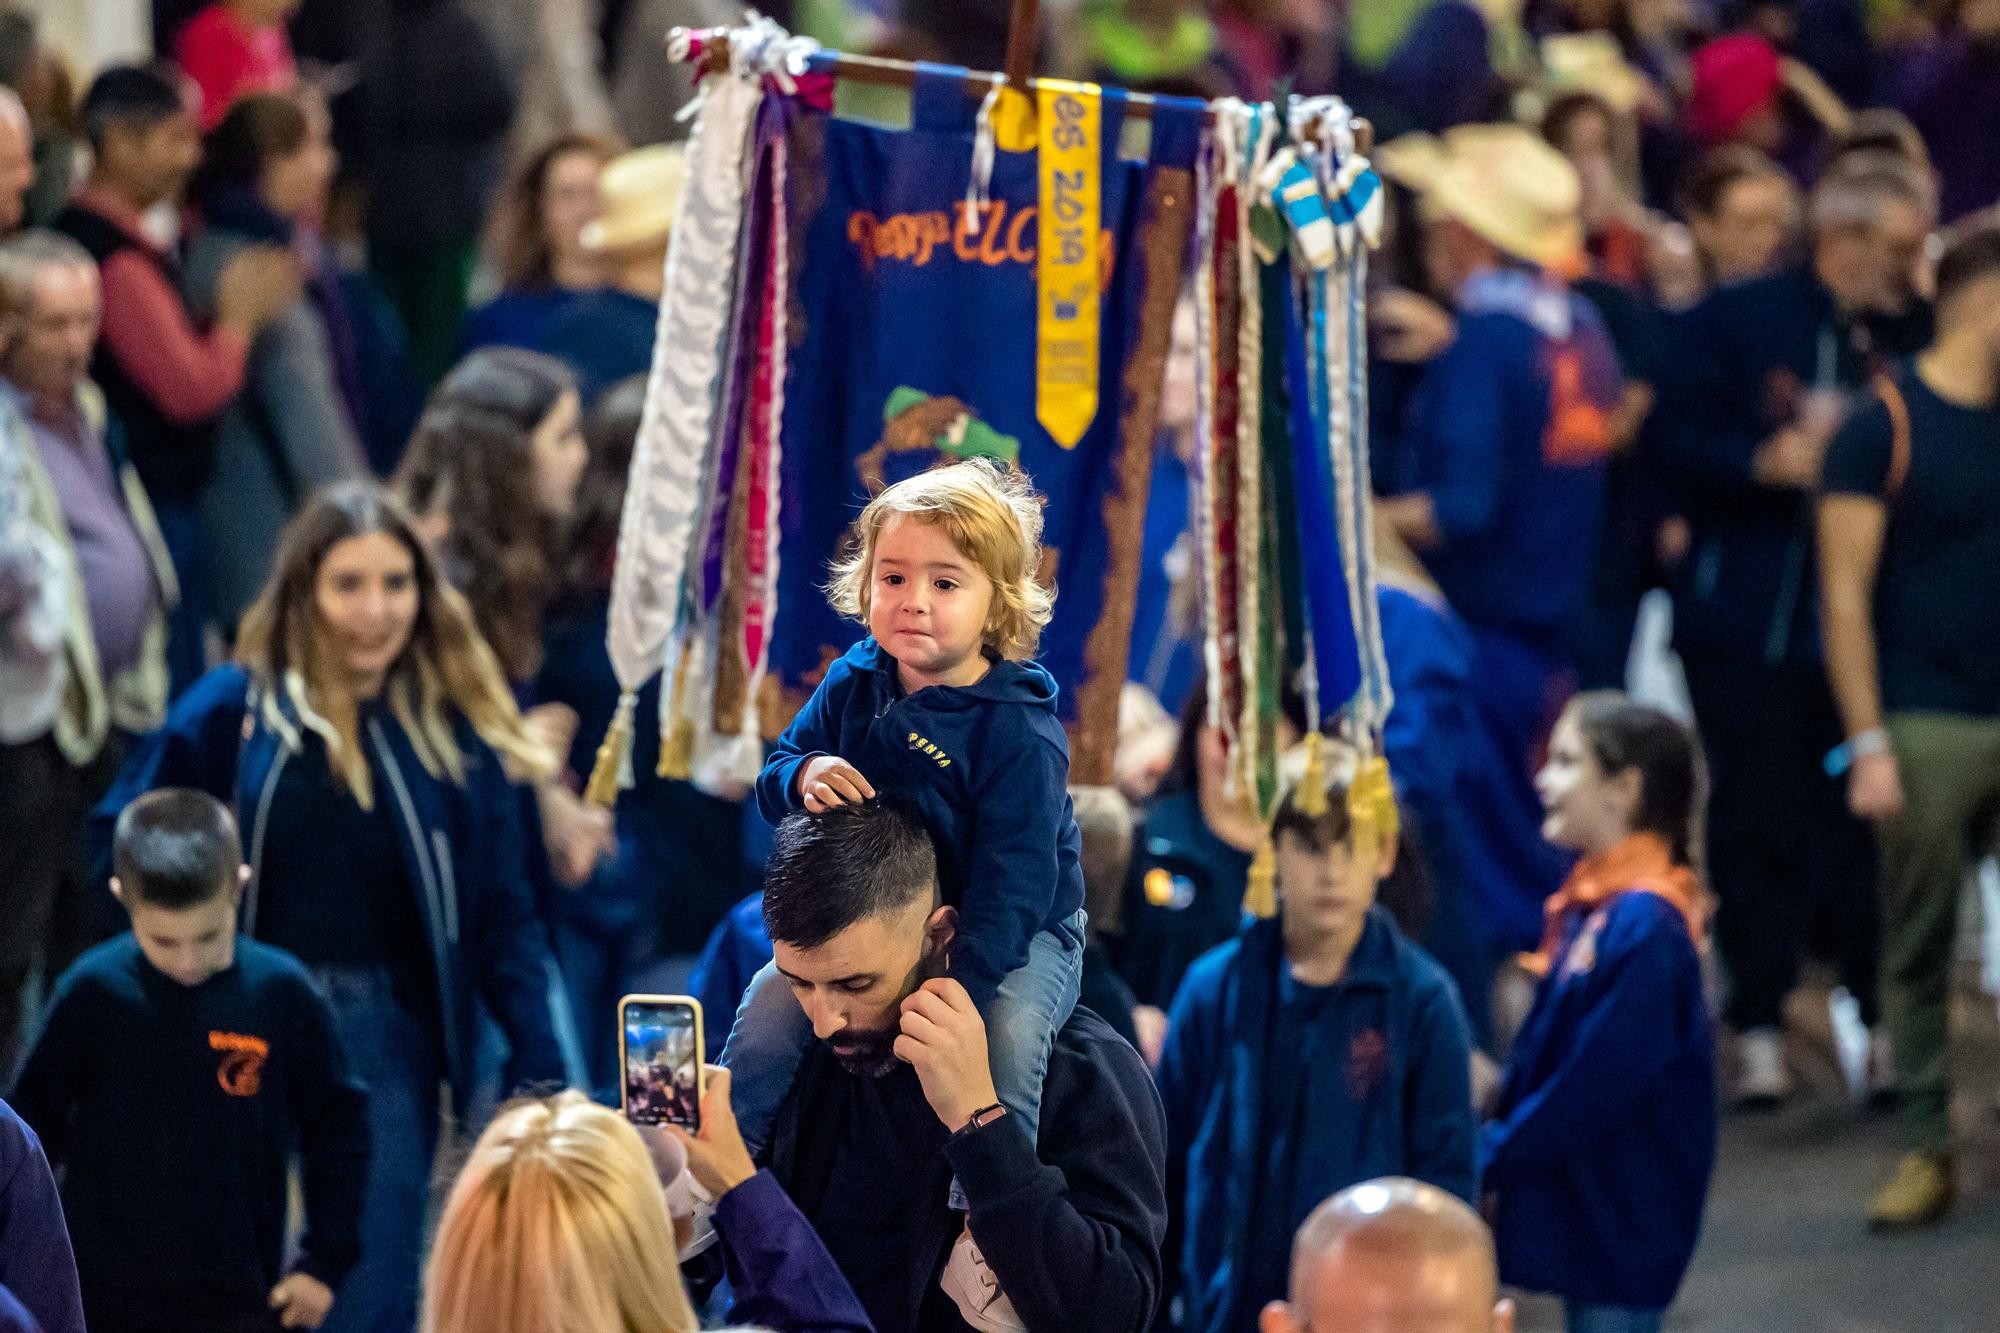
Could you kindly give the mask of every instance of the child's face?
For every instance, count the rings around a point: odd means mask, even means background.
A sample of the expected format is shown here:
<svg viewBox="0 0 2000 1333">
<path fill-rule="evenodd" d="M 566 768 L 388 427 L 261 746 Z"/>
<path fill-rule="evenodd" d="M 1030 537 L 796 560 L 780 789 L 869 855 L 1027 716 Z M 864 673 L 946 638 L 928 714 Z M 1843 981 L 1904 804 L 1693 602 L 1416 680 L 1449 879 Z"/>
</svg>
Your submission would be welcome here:
<svg viewBox="0 0 2000 1333">
<path fill-rule="evenodd" d="M 907 673 L 924 683 L 967 684 L 984 668 L 981 651 L 994 593 L 991 579 L 958 549 L 942 527 L 905 514 L 891 514 L 877 536 L 870 585 L 869 627 L 873 636 Z"/>
<path fill-rule="evenodd" d="M 1632 769 L 1617 775 L 1607 774 L 1590 748 L 1571 714 L 1565 713 L 1552 735 L 1548 759 L 1535 778 L 1536 789 L 1546 811 L 1541 833 L 1550 844 L 1590 854 L 1605 851 L 1631 833 L 1638 797 L 1638 772 Z"/>
<path fill-rule="evenodd" d="M 1318 851 L 1296 833 L 1287 829 L 1278 836 L 1274 849 L 1277 886 L 1287 931 L 1315 938 L 1356 935 L 1376 899 L 1381 867 L 1356 856 L 1351 836 Z"/>
<path fill-rule="evenodd" d="M 221 893 L 207 902 L 177 911 L 150 905 L 129 894 L 122 894 L 130 916 L 131 925 L 144 957 L 154 968 L 184 986 L 195 986 L 232 966 L 236 929 L 236 894 Z"/>
</svg>

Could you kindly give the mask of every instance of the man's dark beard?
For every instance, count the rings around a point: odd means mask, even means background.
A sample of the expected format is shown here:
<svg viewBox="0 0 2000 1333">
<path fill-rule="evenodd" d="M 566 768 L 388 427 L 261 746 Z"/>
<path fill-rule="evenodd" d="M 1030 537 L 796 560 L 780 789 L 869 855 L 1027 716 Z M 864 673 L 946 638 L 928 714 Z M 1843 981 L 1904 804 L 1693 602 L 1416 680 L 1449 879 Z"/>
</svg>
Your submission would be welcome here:
<svg viewBox="0 0 2000 1333">
<path fill-rule="evenodd" d="M 894 1042 L 901 1035 L 900 1024 L 896 1022 L 886 1029 L 874 1031 L 846 1030 L 826 1043 L 845 1071 L 859 1078 L 879 1079 L 895 1071 L 902 1062 L 893 1053 Z M 942 954 L 928 951 L 920 958 L 911 987 L 911 992 L 928 980 L 947 973 Z"/>
</svg>

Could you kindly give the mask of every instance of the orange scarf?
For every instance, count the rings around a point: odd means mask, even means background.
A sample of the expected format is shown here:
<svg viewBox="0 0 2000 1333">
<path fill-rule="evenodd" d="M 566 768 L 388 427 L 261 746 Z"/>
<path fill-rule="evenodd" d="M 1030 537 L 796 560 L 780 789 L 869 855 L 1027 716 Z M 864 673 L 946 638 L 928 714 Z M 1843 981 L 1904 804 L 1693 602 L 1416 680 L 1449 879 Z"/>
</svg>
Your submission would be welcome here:
<svg viewBox="0 0 2000 1333">
<path fill-rule="evenodd" d="M 1665 839 L 1654 833 L 1636 833 L 1624 839 L 1603 854 L 1579 861 L 1561 889 L 1545 902 L 1545 930 L 1539 950 L 1522 958 L 1525 965 L 1539 975 L 1548 975 L 1555 966 L 1565 926 L 1572 913 L 1590 913 L 1625 892 L 1645 892 L 1659 895 L 1678 908 L 1698 948 L 1704 938 L 1704 901 L 1699 883 L 1691 868 L 1675 864 Z"/>
</svg>

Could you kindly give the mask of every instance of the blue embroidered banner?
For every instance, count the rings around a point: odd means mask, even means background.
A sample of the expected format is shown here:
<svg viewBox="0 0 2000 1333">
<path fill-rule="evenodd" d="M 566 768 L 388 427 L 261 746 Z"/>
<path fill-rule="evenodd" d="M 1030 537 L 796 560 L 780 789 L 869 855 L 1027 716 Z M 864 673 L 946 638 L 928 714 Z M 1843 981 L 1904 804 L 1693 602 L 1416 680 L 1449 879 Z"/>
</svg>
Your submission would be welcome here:
<svg viewBox="0 0 2000 1333">
<path fill-rule="evenodd" d="M 1038 656 L 1063 689 L 1063 713 L 1078 739 L 1077 780 L 1106 780 L 1119 684 L 1123 678 L 1167 327 L 1182 277 L 1202 104 L 1166 103 L 1155 110 L 1148 161 L 1118 159 L 1124 96 L 1106 89 L 1102 106 L 1101 299 L 1098 412 L 1074 448 L 1061 448 L 1036 421 L 1038 174 L 1035 153 L 997 152 L 976 233 L 965 228 L 976 109 L 958 69 L 930 68 L 916 80 L 911 129 L 895 131 L 807 110 L 792 124 L 790 204 L 797 287 L 782 432 L 779 594 L 761 723 L 768 736 L 789 721 L 833 659 L 865 631 L 832 611 L 821 588 L 846 530 L 874 490 L 944 462 L 985 455 L 1026 471 L 1046 498 L 1044 576 L 1060 593 Z"/>
</svg>

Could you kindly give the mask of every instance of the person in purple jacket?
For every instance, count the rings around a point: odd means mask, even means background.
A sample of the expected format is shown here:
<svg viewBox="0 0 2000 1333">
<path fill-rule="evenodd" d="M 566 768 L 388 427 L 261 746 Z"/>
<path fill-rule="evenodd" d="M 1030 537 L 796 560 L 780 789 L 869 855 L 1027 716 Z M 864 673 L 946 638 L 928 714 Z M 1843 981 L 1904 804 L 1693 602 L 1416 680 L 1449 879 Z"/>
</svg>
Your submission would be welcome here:
<svg viewBox="0 0 2000 1333">
<path fill-rule="evenodd" d="M 0 1295 L 11 1299 L 0 1301 L 0 1330 L 24 1329 L 44 1333 L 83 1333 L 84 1325 L 77 1273 L 56 1184 L 38 1137 L 4 1101 L 0 1101 Z M 23 1308 L 19 1313 L 9 1309 L 9 1302 Z"/>
<path fill-rule="evenodd" d="M 731 1320 L 787 1333 L 874 1333 L 873 1326 L 815 1232 L 769 1174 L 753 1170 L 730 1112 L 728 1071 L 710 1068 L 698 1138 L 670 1129 L 637 1126 L 574 1091 L 518 1102 L 503 1110 L 476 1144 L 446 1203 L 427 1267 L 422 1327 L 432 1333 L 542 1333 L 555 1328 L 636 1328 L 652 1333 L 695 1333 L 701 1326 L 680 1273 L 669 1200 L 682 1190 L 684 1169 L 718 1200 L 712 1218 L 732 1283 Z"/>
</svg>

